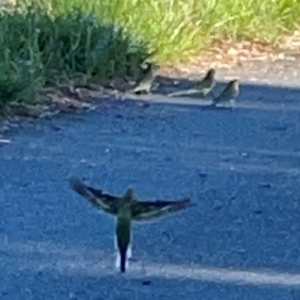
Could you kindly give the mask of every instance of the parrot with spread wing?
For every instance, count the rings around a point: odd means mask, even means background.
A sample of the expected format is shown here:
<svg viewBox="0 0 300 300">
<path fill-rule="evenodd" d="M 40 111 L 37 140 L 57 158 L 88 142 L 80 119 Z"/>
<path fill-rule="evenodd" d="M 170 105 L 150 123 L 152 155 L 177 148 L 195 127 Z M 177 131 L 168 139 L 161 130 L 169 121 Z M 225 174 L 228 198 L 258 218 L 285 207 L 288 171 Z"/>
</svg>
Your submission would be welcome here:
<svg viewBox="0 0 300 300">
<path fill-rule="evenodd" d="M 93 188 L 83 183 L 78 178 L 70 178 L 70 186 L 74 191 L 87 200 L 98 209 L 116 217 L 117 221 L 115 243 L 118 249 L 119 254 L 117 258 L 116 265 L 122 273 L 125 271 L 128 264 L 128 260 L 131 256 L 131 242 L 132 244 L 131 227 L 132 221 L 141 221 L 152 220 L 170 213 L 182 210 L 194 205 L 191 202 L 189 198 L 185 198 L 177 201 L 166 201 L 162 200 L 152 201 L 140 201 L 135 197 L 133 189 L 128 188 L 123 196 L 116 196 L 105 193 L 102 190 Z"/>
<path fill-rule="evenodd" d="M 151 220 L 164 215 L 181 210 L 185 209 L 188 207 L 195 205 L 191 203 L 190 198 L 186 198 L 175 201 L 158 200 L 154 201 L 140 201 L 133 196 L 131 208 L 132 212 L 132 219 L 135 221 L 144 221 Z M 118 213 L 122 197 L 108 194 L 99 189 L 96 189 L 87 185 L 86 185 L 76 178 L 70 178 L 70 184 L 71 188 L 84 198 L 88 200 L 93 206 L 110 214 L 116 216 Z"/>
</svg>

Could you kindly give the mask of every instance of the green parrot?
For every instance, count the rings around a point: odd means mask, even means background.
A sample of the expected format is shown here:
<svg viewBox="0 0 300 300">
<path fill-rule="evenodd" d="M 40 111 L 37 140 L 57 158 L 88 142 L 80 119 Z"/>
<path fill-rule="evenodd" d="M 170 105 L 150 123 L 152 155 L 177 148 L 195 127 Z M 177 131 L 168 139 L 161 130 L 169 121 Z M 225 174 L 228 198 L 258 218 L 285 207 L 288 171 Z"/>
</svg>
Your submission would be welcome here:
<svg viewBox="0 0 300 300">
<path fill-rule="evenodd" d="M 185 198 L 175 201 L 160 200 L 152 201 L 141 201 L 136 198 L 132 190 L 133 195 L 132 196 L 133 198 L 131 202 L 132 220 L 137 221 L 150 221 L 162 216 L 166 215 L 170 213 L 179 211 L 195 205 L 191 203 L 190 198 Z M 86 199 L 94 206 L 98 209 L 103 211 L 116 217 L 122 202 L 123 197 L 111 195 L 103 192 L 102 190 L 94 188 L 84 184 L 78 179 L 73 177 L 69 180 L 71 188 L 77 193 L 81 196 Z"/>
<path fill-rule="evenodd" d="M 135 197 L 133 189 L 128 188 L 123 196 L 115 196 L 105 193 L 101 190 L 93 188 L 84 184 L 78 179 L 74 177 L 70 179 L 70 187 L 81 196 L 89 201 L 96 208 L 116 217 L 117 222 L 116 226 L 115 245 L 118 251 L 118 254 L 116 262 L 116 267 L 120 268 L 121 273 L 125 272 L 128 265 L 128 261 L 131 257 L 131 248 L 132 240 L 131 227 L 132 221 L 143 221 L 152 220 L 170 213 L 185 209 L 193 205 L 188 198 L 175 201 L 165 201 L 161 200 L 153 201 L 140 201 Z"/>
</svg>

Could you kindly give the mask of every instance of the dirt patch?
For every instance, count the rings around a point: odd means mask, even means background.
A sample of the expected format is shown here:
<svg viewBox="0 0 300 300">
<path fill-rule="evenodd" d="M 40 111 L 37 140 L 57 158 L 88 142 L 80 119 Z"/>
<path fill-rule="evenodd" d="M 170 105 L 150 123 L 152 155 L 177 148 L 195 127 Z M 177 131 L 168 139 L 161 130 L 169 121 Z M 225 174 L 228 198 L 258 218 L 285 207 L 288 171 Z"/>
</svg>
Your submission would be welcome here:
<svg viewBox="0 0 300 300">
<path fill-rule="evenodd" d="M 67 86 L 63 86 L 56 89 L 52 88 L 43 90 L 39 96 L 35 104 L 12 102 L 6 107 L 0 119 L 0 145 L 6 144 L 8 140 L 4 138 L 5 133 L 14 127 L 18 127 L 24 120 L 31 119 L 49 119 L 61 113 L 73 113 L 80 109 L 85 109 L 92 110 L 96 107 L 94 102 L 93 91 L 85 88 L 75 88 Z M 99 88 L 96 94 L 103 99 L 111 96 L 110 94 Z"/>
<path fill-rule="evenodd" d="M 232 42 L 231 40 L 215 41 L 214 46 L 198 55 L 172 65 L 168 64 L 163 65 L 159 71 L 159 75 L 164 76 L 172 76 L 176 75 L 182 77 L 187 76 L 191 73 L 198 73 L 201 68 L 205 72 L 208 68 L 229 69 L 233 67 L 237 67 L 250 64 L 254 61 L 267 62 L 272 62 L 278 60 L 296 60 L 297 57 L 300 57 L 300 31 L 296 31 L 291 35 L 284 37 L 279 45 L 272 45 L 265 43 L 254 41 L 250 41 Z"/>
</svg>

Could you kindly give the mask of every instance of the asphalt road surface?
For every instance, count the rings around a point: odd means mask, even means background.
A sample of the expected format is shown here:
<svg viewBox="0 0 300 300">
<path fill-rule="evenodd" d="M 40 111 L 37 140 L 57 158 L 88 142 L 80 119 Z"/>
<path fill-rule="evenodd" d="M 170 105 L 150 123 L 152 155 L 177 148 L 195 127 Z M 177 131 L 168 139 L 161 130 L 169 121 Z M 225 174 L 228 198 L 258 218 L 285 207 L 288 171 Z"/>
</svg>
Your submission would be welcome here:
<svg viewBox="0 0 300 300">
<path fill-rule="evenodd" d="M 22 300 L 75 299 L 125 299 L 220 299 L 233 300 L 300 299 L 300 91 L 297 87 L 297 78 L 289 70 L 284 78 L 295 87 L 285 87 L 285 83 L 275 86 L 243 84 L 236 109 L 211 109 L 179 100 L 167 104 L 162 102 L 147 107 L 141 106 L 135 101 L 112 102 L 100 106 L 94 111 L 61 116 L 52 120 L 32 121 L 9 133 L 12 143 L 0 147 L 0 299 Z M 98 211 L 69 188 L 67 178 L 77 175 L 87 183 L 114 194 L 121 194 L 129 186 L 135 188 L 137 195 L 146 200 L 173 199 L 190 196 L 196 206 L 153 223 L 135 224 L 133 230 L 133 258 L 127 273 L 121 275 L 114 267 L 113 234 L 115 222 L 114 218 Z M 272 84 L 272 74 L 268 78 Z"/>
</svg>

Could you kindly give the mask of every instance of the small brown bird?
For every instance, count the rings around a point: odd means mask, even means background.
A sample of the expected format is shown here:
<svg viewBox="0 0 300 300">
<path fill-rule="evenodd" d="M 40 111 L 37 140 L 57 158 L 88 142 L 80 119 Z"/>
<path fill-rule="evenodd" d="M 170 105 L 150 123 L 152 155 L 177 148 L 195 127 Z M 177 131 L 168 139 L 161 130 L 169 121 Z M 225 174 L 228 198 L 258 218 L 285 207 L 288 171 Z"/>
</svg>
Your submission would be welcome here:
<svg viewBox="0 0 300 300">
<path fill-rule="evenodd" d="M 229 103 L 233 106 L 239 93 L 239 81 L 236 79 L 231 81 L 228 84 L 218 97 L 213 100 L 213 104 L 217 105 L 218 104 L 225 104 Z"/>
<path fill-rule="evenodd" d="M 201 92 L 205 97 L 214 87 L 216 83 L 215 79 L 215 75 L 216 73 L 215 69 L 212 68 L 208 70 L 208 71 L 203 79 L 195 84 L 194 88 Z"/>
<path fill-rule="evenodd" d="M 143 92 L 150 93 L 151 89 L 154 79 L 154 70 L 159 67 L 157 66 L 151 62 L 145 62 L 146 68 L 140 70 L 140 74 L 138 76 L 135 84 L 134 85 L 128 92 L 133 93 L 138 93 Z"/>
</svg>

